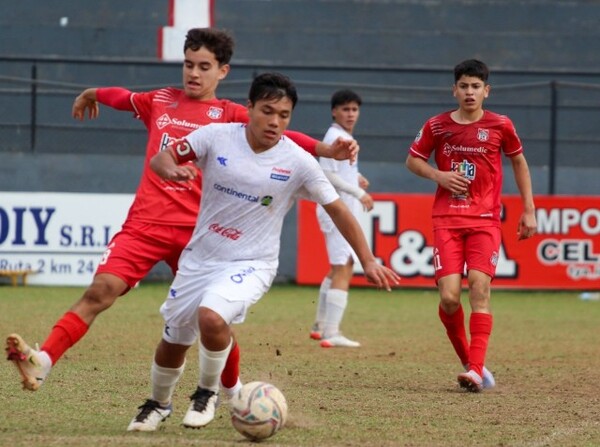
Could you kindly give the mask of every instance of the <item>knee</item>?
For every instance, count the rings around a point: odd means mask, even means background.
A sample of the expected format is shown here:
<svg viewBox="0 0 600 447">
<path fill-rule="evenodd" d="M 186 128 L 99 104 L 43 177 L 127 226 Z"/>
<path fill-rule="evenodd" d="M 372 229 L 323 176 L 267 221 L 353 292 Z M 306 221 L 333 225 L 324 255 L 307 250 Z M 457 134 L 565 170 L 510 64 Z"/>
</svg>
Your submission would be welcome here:
<svg viewBox="0 0 600 447">
<path fill-rule="evenodd" d="M 446 314 L 450 315 L 457 311 L 460 305 L 460 294 L 452 292 L 446 291 L 447 292 L 441 291 L 440 294 L 440 305 Z"/>
<path fill-rule="evenodd" d="M 199 325 L 202 343 L 207 349 L 214 350 L 221 350 L 226 348 L 231 341 L 231 332 L 228 325 L 219 314 L 209 309 L 201 307 L 199 313 Z"/>
<path fill-rule="evenodd" d="M 221 333 L 226 330 L 227 330 L 228 326 L 221 316 L 215 312 L 209 309 L 205 308 L 200 308 L 199 315 L 199 325 L 201 332 L 206 333 L 214 333 L 212 334 Z"/>
</svg>

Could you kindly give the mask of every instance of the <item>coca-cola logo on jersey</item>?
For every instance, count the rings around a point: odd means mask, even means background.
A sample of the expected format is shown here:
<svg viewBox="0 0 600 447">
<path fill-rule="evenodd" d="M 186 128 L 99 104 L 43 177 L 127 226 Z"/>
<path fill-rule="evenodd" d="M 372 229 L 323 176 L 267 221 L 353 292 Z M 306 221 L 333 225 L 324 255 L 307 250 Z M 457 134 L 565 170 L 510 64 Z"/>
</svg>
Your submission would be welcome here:
<svg viewBox="0 0 600 447">
<path fill-rule="evenodd" d="M 228 227 L 222 226 L 217 223 L 212 223 L 208 227 L 210 231 L 214 232 L 224 237 L 234 240 L 238 240 L 242 234 L 242 231 L 232 227 Z"/>
</svg>

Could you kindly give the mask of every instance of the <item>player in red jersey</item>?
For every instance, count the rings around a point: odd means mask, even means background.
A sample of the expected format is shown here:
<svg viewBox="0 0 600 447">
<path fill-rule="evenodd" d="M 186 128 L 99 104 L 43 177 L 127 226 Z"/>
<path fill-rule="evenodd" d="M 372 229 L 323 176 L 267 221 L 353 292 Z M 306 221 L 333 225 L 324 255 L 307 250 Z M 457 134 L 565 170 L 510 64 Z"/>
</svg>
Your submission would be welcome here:
<svg viewBox="0 0 600 447">
<path fill-rule="evenodd" d="M 72 113 L 74 118 L 82 120 L 87 115 L 90 119 L 98 117 L 100 103 L 119 110 L 132 112 L 143 121 L 148 131 L 144 170 L 131 208 L 120 232 L 115 235 L 108 245 L 91 284 L 80 299 L 59 319 L 39 352 L 28 346 L 18 334 L 12 334 L 7 337 L 6 351 L 22 376 L 24 389 L 36 390 L 42 385 L 51 368 L 65 352 L 83 337 L 96 317 L 147 275 L 153 266 L 164 260 L 175 274 L 180 253 L 190 238 L 197 219 L 201 194 L 200 181 L 184 184 L 162 180 L 149 167 L 149 160 L 171 141 L 185 136 L 193 130 L 214 122 L 248 122 L 246 107 L 227 100 L 217 99 L 215 91 L 220 81 L 227 76 L 234 43 L 232 37 L 222 30 L 206 28 L 189 30 L 184 44 L 183 89 L 167 88 L 136 94 L 119 87 L 85 89 L 74 101 Z M 358 148 L 355 142 L 342 139 L 329 146 L 296 131 L 285 134 L 314 155 L 342 158 L 354 157 Z M 236 344 L 232 349 L 222 379 L 224 388 L 230 392 L 239 387 L 239 348 Z M 160 386 L 169 386 L 179 378 L 184 369 L 155 368 L 152 372 Z"/>
<path fill-rule="evenodd" d="M 500 199 L 502 184 L 502 153 L 509 158 L 523 205 L 517 235 L 520 240 L 531 237 L 536 231 L 536 221 L 530 174 L 521 143 L 511 120 L 507 117 L 482 109 L 491 87 L 488 83 L 489 70 L 483 62 L 476 60 L 466 60 L 455 67 L 453 93 L 459 108 L 430 118 L 423 126 L 410 148 L 406 163 L 408 169 L 414 173 L 437 183 L 432 215 L 434 235 L 434 259 L 435 277 L 440 296 L 439 315 L 451 342 L 466 371 L 458 375 L 459 386 L 474 392 L 495 386 L 494 377 L 484 364 L 492 323 L 490 304 L 490 286 L 495 273 L 501 239 L 500 219 L 501 207 Z M 470 344 L 467 339 L 463 310 L 460 299 L 462 278 L 466 265 L 471 311 L 469 324 L 470 332 Z M 433 152 L 437 169 L 427 162 Z"/>
</svg>

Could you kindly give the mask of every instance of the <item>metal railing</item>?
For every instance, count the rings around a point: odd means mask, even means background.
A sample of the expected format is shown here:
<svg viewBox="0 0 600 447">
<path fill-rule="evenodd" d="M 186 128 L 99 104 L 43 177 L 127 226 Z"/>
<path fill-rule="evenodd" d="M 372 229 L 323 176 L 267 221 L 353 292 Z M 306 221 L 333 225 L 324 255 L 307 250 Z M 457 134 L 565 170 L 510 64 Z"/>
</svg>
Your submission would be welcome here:
<svg viewBox="0 0 600 447">
<path fill-rule="evenodd" d="M 121 114 L 109 115 L 109 119 L 90 123 L 74 123 L 70 117 L 70 105 L 75 95 L 88 86 L 121 85 L 134 90 L 149 90 L 162 87 L 181 79 L 181 64 L 142 60 L 0 57 L 0 152 L 69 152 L 81 132 L 97 132 L 110 142 L 86 149 L 91 153 L 127 153 L 132 137 L 144 133 L 144 129 Z M 449 91 L 449 69 L 445 67 L 331 67 L 298 65 L 276 66 L 247 62 L 233 65 L 232 74 L 219 86 L 219 96 L 243 102 L 251 79 L 258 72 L 274 69 L 290 74 L 302 92 L 301 101 L 294 118 L 300 129 L 316 137 L 321 134 L 324 123 L 322 117 L 328 115 L 330 93 L 336 89 L 349 86 L 363 95 L 363 107 L 372 107 L 361 115 L 359 141 L 376 143 L 381 150 L 371 157 L 380 157 L 382 161 L 395 161 L 398 146 L 407 148 L 420 125 L 427 117 L 455 106 Z M 600 167 L 597 149 L 600 143 L 600 73 L 587 72 L 495 70 L 492 94 L 487 104 L 491 109 L 511 116 L 526 147 L 530 165 L 543 167 L 548 170 L 547 194 L 555 194 L 557 166 Z M 428 79 L 434 86 L 416 85 L 419 79 L 424 83 Z M 315 117 L 315 110 L 323 111 L 319 118 Z"/>
</svg>

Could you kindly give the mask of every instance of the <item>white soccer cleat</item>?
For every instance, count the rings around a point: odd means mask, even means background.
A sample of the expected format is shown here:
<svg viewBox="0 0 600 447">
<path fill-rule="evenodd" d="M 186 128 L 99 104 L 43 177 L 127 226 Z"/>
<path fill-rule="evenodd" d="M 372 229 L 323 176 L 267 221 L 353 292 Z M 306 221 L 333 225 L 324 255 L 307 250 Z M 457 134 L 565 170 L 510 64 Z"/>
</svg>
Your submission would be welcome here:
<svg viewBox="0 0 600 447">
<path fill-rule="evenodd" d="M 324 348 L 341 347 L 345 347 L 356 348 L 361 346 L 359 342 L 354 341 L 347 338 L 341 334 L 337 334 L 333 336 L 328 338 L 323 338 L 320 343 L 320 346 Z"/>
<path fill-rule="evenodd" d="M 199 428 L 204 426 L 211 422 L 214 418 L 217 405 L 218 394 L 211 390 L 198 387 L 194 394 L 190 396 L 191 402 L 190 406 L 183 420 L 184 427 L 191 428 Z"/>
<path fill-rule="evenodd" d="M 17 368 L 22 378 L 23 389 L 34 391 L 38 390 L 43 383 L 51 368 L 49 360 L 41 356 L 39 351 L 32 348 L 17 334 L 11 334 L 7 337 L 5 350 L 7 355 L 7 360 L 11 361 Z"/>
<path fill-rule="evenodd" d="M 172 412 L 172 403 L 166 407 L 161 406 L 157 401 L 149 399 L 137 409 L 141 410 L 136 417 L 131 421 L 126 431 L 140 431 L 145 432 L 156 431 L 160 424 L 162 422 L 168 418 Z"/>
<path fill-rule="evenodd" d="M 492 373 L 484 366 L 482 372 L 482 385 L 484 389 L 490 389 L 495 387 L 496 383 L 495 384 L 495 379 Z"/>
<path fill-rule="evenodd" d="M 496 384 L 495 379 L 492 373 L 484 366 L 482 372 L 482 383 L 483 389 L 489 389 L 494 388 Z M 468 365 L 463 365 L 465 369 L 465 371 L 468 371 Z"/>
<path fill-rule="evenodd" d="M 482 380 L 481 376 L 473 370 L 469 370 L 468 372 L 460 373 L 457 378 L 460 387 L 465 389 L 471 392 L 479 392 L 483 389 Z"/>
</svg>

